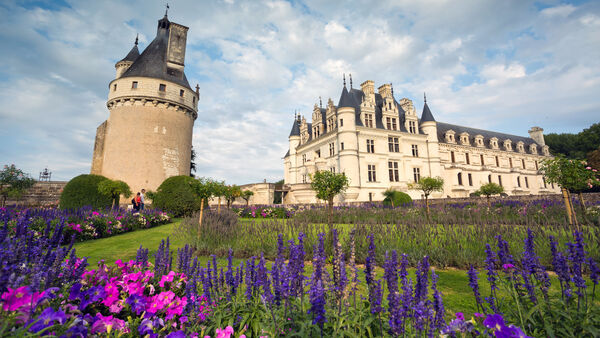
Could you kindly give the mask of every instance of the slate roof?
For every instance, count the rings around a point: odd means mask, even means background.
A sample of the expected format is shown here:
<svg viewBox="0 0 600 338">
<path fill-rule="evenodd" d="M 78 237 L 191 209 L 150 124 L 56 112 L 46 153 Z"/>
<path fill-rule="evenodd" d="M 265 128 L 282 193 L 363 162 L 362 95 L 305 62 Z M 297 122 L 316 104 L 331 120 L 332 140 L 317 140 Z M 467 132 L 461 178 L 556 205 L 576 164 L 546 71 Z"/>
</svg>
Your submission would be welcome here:
<svg viewBox="0 0 600 338">
<path fill-rule="evenodd" d="M 155 38 L 136 59 L 130 67 L 121 77 L 147 77 L 166 80 L 183 86 L 192 90 L 185 75 L 182 71 L 167 68 L 167 61 L 168 35 L 170 23 L 166 15 L 159 22 L 159 27 Z"/>
<path fill-rule="evenodd" d="M 484 144 L 486 148 L 491 148 L 490 143 L 490 139 L 494 137 L 498 138 L 498 143 L 499 149 L 506 151 L 502 144 L 503 140 L 510 139 L 512 142 L 512 152 L 518 152 L 516 145 L 520 140 L 524 143 L 525 151 L 526 153 L 530 153 L 529 147 L 532 143 L 537 145 L 537 154 L 541 154 L 542 146 L 534 141 L 532 138 L 484 130 L 441 122 L 437 122 L 437 131 L 438 141 L 441 143 L 446 143 L 445 134 L 447 131 L 452 130 L 456 133 L 455 137 L 458 143 L 458 137 L 461 133 L 466 132 L 469 134 L 469 138 L 470 144 L 475 145 L 475 136 L 480 135 L 484 136 Z"/>
<path fill-rule="evenodd" d="M 421 117 L 420 122 L 424 122 L 433 121 L 435 122 L 435 120 L 426 102 L 425 101 Z"/>
<path fill-rule="evenodd" d="M 140 55 L 137 44 L 137 38 L 134 46 L 126 56 L 121 60 L 119 62 L 125 61 L 129 61 L 134 62 L 139 56 Z"/>
<path fill-rule="evenodd" d="M 294 122 L 290 133 L 289 137 L 294 136 L 300 136 L 300 129 L 299 124 L 297 118 L 294 118 Z"/>
</svg>

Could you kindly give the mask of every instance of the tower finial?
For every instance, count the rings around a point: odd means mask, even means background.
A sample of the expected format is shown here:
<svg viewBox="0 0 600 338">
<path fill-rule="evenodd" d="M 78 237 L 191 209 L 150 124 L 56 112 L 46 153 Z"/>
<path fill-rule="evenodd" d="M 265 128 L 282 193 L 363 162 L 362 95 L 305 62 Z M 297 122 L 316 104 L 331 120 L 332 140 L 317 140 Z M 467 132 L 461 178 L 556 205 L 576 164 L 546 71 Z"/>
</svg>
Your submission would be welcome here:
<svg viewBox="0 0 600 338">
<path fill-rule="evenodd" d="M 319 105 L 321 109 L 322 107 L 322 99 L 320 95 L 319 97 Z"/>
<path fill-rule="evenodd" d="M 352 90 L 353 85 L 351 72 L 349 75 L 350 87 Z"/>
<path fill-rule="evenodd" d="M 390 83 L 391 91 L 392 99 L 394 99 L 394 96 L 393 83 Z"/>
<path fill-rule="evenodd" d="M 139 34 L 136 34 L 135 44 L 137 47 L 138 43 L 138 38 Z"/>
<path fill-rule="evenodd" d="M 426 98 L 426 94 L 424 91 L 424 103 L 427 103 Z"/>
<path fill-rule="evenodd" d="M 168 12 L 169 8 L 170 8 L 168 3 L 166 3 L 166 5 L 165 18 L 168 14 Z"/>
<path fill-rule="evenodd" d="M 345 73 L 343 73 L 343 86 L 346 87 L 346 82 Z"/>
</svg>

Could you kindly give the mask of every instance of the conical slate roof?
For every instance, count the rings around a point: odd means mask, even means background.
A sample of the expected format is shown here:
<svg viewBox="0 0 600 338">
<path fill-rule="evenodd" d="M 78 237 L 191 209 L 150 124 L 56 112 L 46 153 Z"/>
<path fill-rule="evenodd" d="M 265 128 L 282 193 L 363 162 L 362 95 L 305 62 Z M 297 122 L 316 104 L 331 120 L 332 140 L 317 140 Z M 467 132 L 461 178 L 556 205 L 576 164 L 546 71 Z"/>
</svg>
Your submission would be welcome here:
<svg viewBox="0 0 600 338">
<path fill-rule="evenodd" d="M 300 129 L 298 121 L 295 117 L 294 120 L 293 126 L 290 133 L 289 137 L 296 136 L 300 136 Z"/>
<path fill-rule="evenodd" d="M 435 120 L 427 104 L 427 102 L 425 102 L 424 105 L 423 110 L 420 121 L 421 123 L 431 121 L 435 122 Z"/>
<path fill-rule="evenodd" d="M 345 85 L 344 85 L 342 93 L 337 107 L 339 108 L 346 107 L 355 107 L 356 103 L 353 98 L 349 93 Z"/>
<path fill-rule="evenodd" d="M 182 71 L 175 69 L 167 69 L 168 30 L 170 23 L 165 15 L 159 22 L 156 38 L 151 42 L 122 76 L 123 77 L 146 77 L 166 80 L 191 89 L 186 77 Z"/>
<path fill-rule="evenodd" d="M 137 39 L 136 37 L 136 42 L 134 46 L 126 56 L 121 60 L 119 62 L 125 61 L 129 61 L 134 62 L 139 56 L 140 55 L 137 44 Z"/>
</svg>

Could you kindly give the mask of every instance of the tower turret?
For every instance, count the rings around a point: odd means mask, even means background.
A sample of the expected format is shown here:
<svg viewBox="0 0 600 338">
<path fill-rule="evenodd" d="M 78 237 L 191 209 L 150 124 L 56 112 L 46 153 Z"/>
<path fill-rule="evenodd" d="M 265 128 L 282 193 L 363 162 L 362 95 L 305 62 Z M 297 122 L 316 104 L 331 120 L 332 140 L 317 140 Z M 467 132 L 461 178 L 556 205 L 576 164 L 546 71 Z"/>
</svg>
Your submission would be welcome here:
<svg viewBox="0 0 600 338">
<path fill-rule="evenodd" d="M 130 51 L 123 59 L 119 61 L 115 64 L 116 72 L 116 77 L 117 79 L 122 76 L 123 73 L 129 69 L 129 68 L 135 61 L 139 56 L 140 54 L 138 48 L 138 38 L 137 35 L 135 41 L 134 45 Z"/>
</svg>

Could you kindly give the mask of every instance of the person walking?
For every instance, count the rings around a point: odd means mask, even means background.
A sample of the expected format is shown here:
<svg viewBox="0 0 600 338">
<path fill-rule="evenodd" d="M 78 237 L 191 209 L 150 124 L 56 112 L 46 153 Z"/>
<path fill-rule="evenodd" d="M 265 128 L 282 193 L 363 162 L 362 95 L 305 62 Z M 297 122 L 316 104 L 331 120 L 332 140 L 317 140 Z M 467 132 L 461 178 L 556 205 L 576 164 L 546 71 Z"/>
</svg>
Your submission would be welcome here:
<svg viewBox="0 0 600 338">
<path fill-rule="evenodd" d="M 135 203 L 134 206 L 134 210 L 138 212 L 140 211 L 141 203 L 141 194 L 142 193 L 138 192 L 134 199 Z"/>
<path fill-rule="evenodd" d="M 145 204 L 145 191 L 146 193 L 145 189 L 142 189 L 140 194 L 141 198 L 140 210 L 144 210 Z"/>
</svg>

